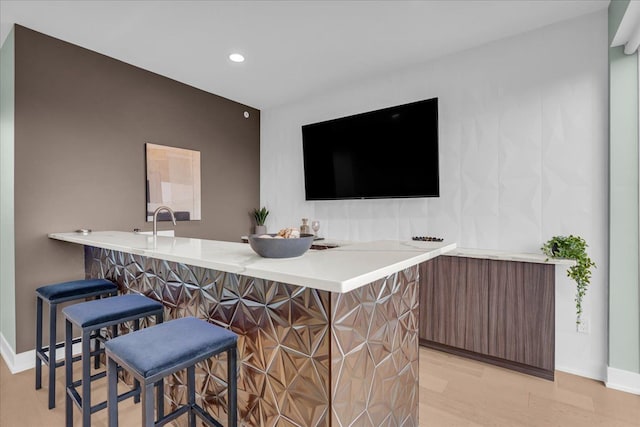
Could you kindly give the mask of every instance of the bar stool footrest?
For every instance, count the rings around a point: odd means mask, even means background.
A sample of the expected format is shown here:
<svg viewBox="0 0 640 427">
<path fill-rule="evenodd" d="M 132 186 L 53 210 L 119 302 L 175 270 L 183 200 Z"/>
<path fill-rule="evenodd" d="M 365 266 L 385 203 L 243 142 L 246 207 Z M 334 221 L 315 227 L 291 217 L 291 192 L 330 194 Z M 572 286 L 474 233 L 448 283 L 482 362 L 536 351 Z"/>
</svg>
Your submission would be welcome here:
<svg viewBox="0 0 640 427">
<path fill-rule="evenodd" d="M 36 356 L 41 360 L 48 366 L 50 365 L 49 351 L 49 347 L 47 346 L 40 350 L 36 350 Z M 107 340 L 107 337 L 99 333 L 90 337 L 91 340 L 97 340 L 104 344 Z M 104 348 L 100 348 L 99 350 L 95 350 L 90 353 L 92 357 L 100 354 L 104 354 Z M 65 361 L 63 356 L 62 360 L 57 360 L 55 366 L 56 368 L 64 366 Z M 76 344 L 82 341 L 82 337 L 77 337 L 72 340 L 72 344 Z M 65 346 L 64 341 L 60 342 L 55 345 L 56 350 Z M 75 362 L 81 359 L 81 355 L 77 355 L 73 357 L 72 361 Z"/>
<path fill-rule="evenodd" d="M 119 395 L 118 396 L 118 402 L 120 402 L 129 398 L 134 397 L 138 395 L 140 395 L 140 388 L 136 388 L 131 390 L 130 390 Z M 106 400 L 102 402 L 91 407 L 91 408 L 90 412 L 93 413 L 97 412 L 106 408 L 107 406 L 107 402 Z"/>
<path fill-rule="evenodd" d="M 218 427 L 224 427 L 223 425 L 213 418 L 199 406 L 195 404 L 192 408 L 201 418 L 201 420 L 207 422 L 211 424 L 211 426 Z"/>
<path fill-rule="evenodd" d="M 180 416 L 184 414 L 189 412 L 190 407 L 187 405 L 185 405 L 166 415 L 156 422 L 155 425 L 157 427 L 161 427 L 174 420 Z"/>
<path fill-rule="evenodd" d="M 79 394 L 75 388 L 67 388 L 67 392 L 70 397 L 72 401 L 78 408 L 82 408 L 82 398 Z M 135 396 L 140 395 L 141 391 L 141 387 L 137 387 L 118 395 L 118 402 L 122 401 Z M 94 413 L 104 409 L 107 407 L 107 402 L 106 400 L 102 402 L 95 405 L 91 406 L 90 413 Z"/>
<path fill-rule="evenodd" d="M 39 350 L 36 349 L 36 356 L 48 365 L 50 362 L 49 353 L 49 346 L 45 346 L 47 347 L 43 347 Z M 56 343 L 55 348 L 56 350 L 64 347 L 64 341 L 60 342 L 61 343 Z M 76 344 L 82 341 L 80 337 L 79 337 L 72 340 L 72 344 Z M 63 366 L 64 364 L 64 358 L 60 361 L 55 362 L 58 363 L 62 362 L 62 365 L 56 365 L 56 367 Z"/>
<path fill-rule="evenodd" d="M 91 382 L 102 378 L 106 377 L 107 373 L 106 371 L 102 371 L 91 375 L 90 380 Z M 75 381 L 70 385 L 66 387 L 68 388 L 74 388 L 74 389 L 81 386 L 83 381 L 83 379 L 79 379 Z M 124 369 L 123 368 L 119 366 L 118 368 L 118 372 L 122 371 Z M 78 394 L 77 392 L 76 390 L 76 394 Z"/>
</svg>

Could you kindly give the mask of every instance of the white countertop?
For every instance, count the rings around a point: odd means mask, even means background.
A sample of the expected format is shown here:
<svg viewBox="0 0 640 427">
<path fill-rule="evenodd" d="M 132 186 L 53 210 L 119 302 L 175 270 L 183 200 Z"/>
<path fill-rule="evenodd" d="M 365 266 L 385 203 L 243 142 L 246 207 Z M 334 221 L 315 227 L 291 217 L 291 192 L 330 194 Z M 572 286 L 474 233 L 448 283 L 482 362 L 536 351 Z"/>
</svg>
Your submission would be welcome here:
<svg viewBox="0 0 640 427">
<path fill-rule="evenodd" d="M 514 252 L 484 249 L 457 248 L 445 254 L 448 256 L 455 256 L 473 258 L 488 259 L 504 261 L 513 261 L 533 263 L 553 264 L 560 265 L 571 266 L 576 264 L 576 261 L 570 259 L 556 258 L 550 258 L 543 254 L 525 253 Z"/>
<path fill-rule="evenodd" d="M 349 244 L 337 248 L 322 250 L 309 250 L 299 258 L 273 259 L 262 258 L 253 251 L 248 244 L 190 238 L 159 236 L 155 237 L 138 233 L 117 231 L 98 231 L 86 234 L 76 233 L 51 233 L 48 238 L 90 246 L 113 250 L 249 276 L 340 293 L 347 292 L 404 269 L 436 257 L 456 248 L 455 243 L 407 241 L 378 241 Z"/>
</svg>

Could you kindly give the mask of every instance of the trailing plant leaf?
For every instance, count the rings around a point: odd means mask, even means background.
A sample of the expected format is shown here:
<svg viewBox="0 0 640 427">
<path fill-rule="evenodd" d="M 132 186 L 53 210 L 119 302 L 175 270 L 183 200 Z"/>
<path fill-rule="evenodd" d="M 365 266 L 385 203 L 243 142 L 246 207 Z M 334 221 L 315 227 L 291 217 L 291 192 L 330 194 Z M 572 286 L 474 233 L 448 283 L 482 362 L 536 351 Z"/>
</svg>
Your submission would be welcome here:
<svg viewBox="0 0 640 427">
<path fill-rule="evenodd" d="M 260 209 L 254 209 L 253 215 L 256 222 L 256 225 L 263 226 L 269 213 L 265 206 Z"/>
<path fill-rule="evenodd" d="M 580 324 L 582 312 L 582 300 L 586 293 L 591 277 L 591 268 L 596 266 L 586 252 L 587 245 L 585 240 L 578 236 L 568 235 L 570 236 L 554 236 L 542 246 L 541 250 L 549 257 L 571 259 L 576 261 L 576 265 L 569 267 L 567 271 L 567 276 L 574 280 L 577 285 L 575 301 L 577 318 L 575 323 Z"/>
</svg>

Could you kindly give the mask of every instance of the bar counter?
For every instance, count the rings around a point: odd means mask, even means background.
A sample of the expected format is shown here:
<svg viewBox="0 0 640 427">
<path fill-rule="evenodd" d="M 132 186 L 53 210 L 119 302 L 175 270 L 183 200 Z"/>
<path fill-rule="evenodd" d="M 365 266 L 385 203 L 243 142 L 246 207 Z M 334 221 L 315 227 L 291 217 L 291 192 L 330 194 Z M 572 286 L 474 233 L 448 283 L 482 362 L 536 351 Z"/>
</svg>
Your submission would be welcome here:
<svg viewBox="0 0 640 427">
<path fill-rule="evenodd" d="M 381 241 L 352 244 L 325 250 L 310 250 L 301 257 L 288 259 L 264 259 L 255 254 L 247 244 L 178 237 L 152 236 L 129 232 L 106 231 L 88 233 L 52 233 L 49 238 L 85 245 L 86 277 L 108 278 L 117 283 L 121 293 L 141 293 L 164 303 L 166 320 L 191 315 L 230 329 L 238 334 L 238 406 L 240 426 L 368 426 L 393 425 L 418 426 L 418 264 L 454 249 L 455 243 Z M 197 366 L 197 396 L 210 414 L 218 419 L 226 419 L 226 360 L 215 358 Z M 182 404 L 185 380 L 180 373 L 167 380 L 166 397 L 168 405 Z"/>
</svg>

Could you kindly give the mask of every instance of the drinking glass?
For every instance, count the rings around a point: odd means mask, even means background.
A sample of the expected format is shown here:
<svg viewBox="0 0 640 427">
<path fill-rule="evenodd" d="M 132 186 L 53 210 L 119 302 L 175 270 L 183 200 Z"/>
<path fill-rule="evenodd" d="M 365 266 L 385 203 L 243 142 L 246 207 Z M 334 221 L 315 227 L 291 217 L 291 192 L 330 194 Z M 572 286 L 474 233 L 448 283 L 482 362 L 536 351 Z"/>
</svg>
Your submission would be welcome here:
<svg viewBox="0 0 640 427">
<path fill-rule="evenodd" d="M 320 229 L 320 223 L 318 220 L 314 220 L 313 222 L 312 220 L 311 227 L 314 232 L 314 234 L 317 238 L 318 234 L 318 230 Z"/>
</svg>

